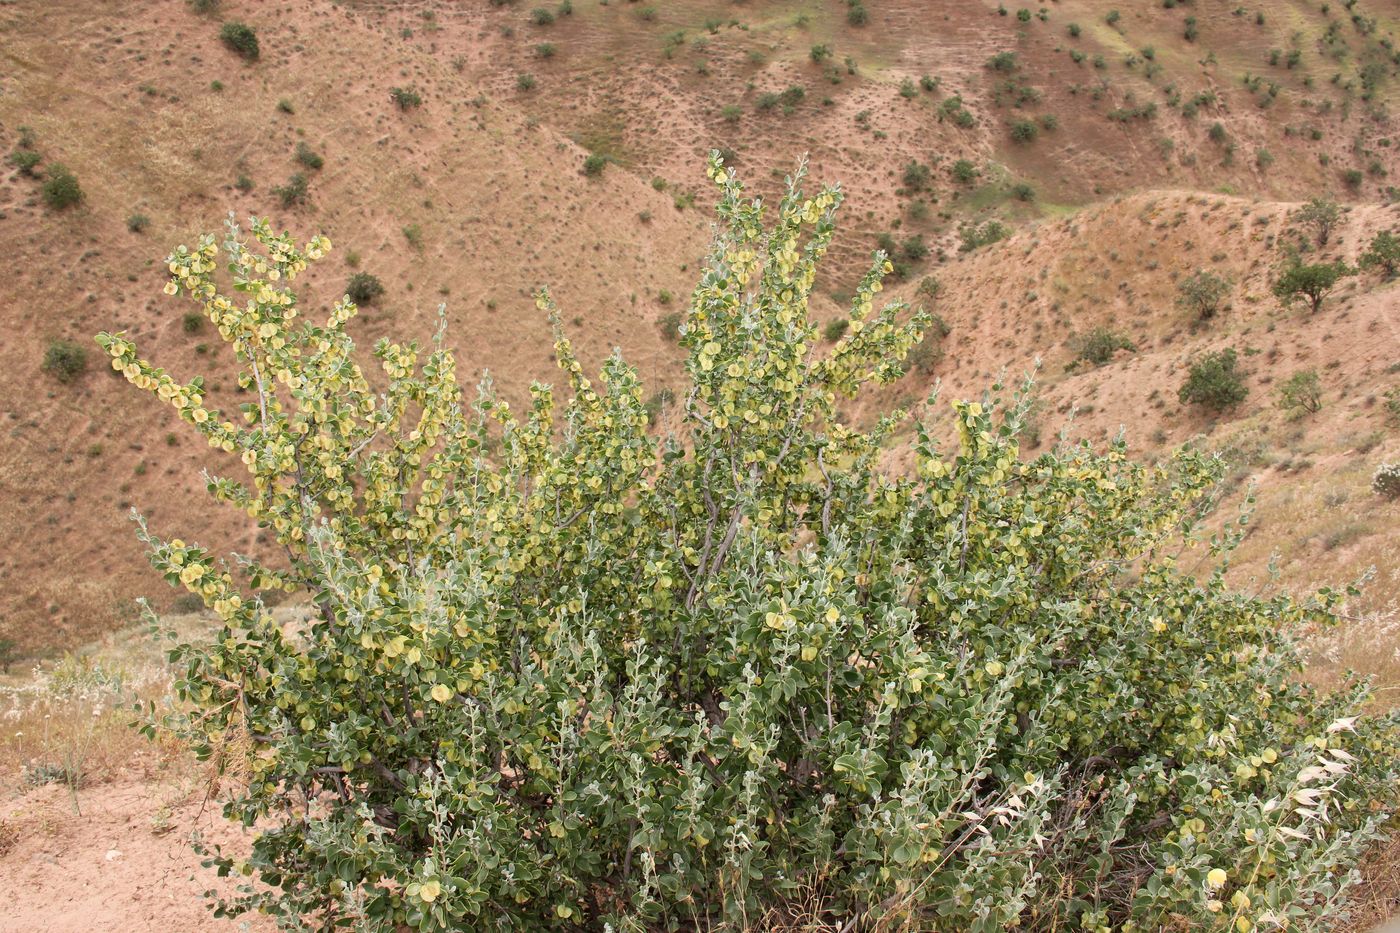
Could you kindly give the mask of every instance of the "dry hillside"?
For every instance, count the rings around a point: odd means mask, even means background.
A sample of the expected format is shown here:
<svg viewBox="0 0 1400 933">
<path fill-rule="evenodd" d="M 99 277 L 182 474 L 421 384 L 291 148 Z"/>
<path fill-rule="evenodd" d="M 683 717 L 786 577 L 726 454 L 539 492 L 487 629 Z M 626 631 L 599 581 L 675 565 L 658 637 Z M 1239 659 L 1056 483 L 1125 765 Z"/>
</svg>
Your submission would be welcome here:
<svg viewBox="0 0 1400 933">
<path fill-rule="evenodd" d="M 177 374 L 206 373 L 216 404 L 237 405 L 231 360 L 212 333 L 161 292 L 164 252 L 235 215 L 262 214 L 297 232 L 326 231 L 338 250 L 308 284 L 312 308 L 338 297 L 353 272 L 371 272 L 387 286 L 356 324 L 366 345 L 383 335 L 431 336 L 440 304 L 469 378 L 489 370 L 508 396 L 552 372 L 547 325 L 526 296 L 548 282 L 588 359 L 620 346 L 657 389 L 678 378 L 677 353 L 663 323 L 683 302 L 710 224 L 702 154 L 717 146 L 760 191 L 773 191 L 804 152 L 816 178 L 842 182 L 846 221 L 814 312 L 829 321 L 877 244 L 899 251 L 897 294 L 935 308 L 950 332 L 889 395 L 912 403 L 941 379 L 945 393 L 978 393 L 1002 371 L 1017 375 L 1040 361 L 1041 433 L 1100 439 L 1122 428 L 1144 456 L 1199 437 L 1232 456 L 1237 480 L 1258 479 L 1261 502 L 1240 573 L 1260 573 L 1275 549 L 1287 585 L 1345 579 L 1378 562 L 1381 571 L 1357 613 L 1394 608 L 1395 511 L 1368 493 L 1370 470 L 1399 448 L 1384 415 L 1384 392 L 1400 380 L 1396 288 L 1374 273 L 1351 278 L 1317 315 L 1279 305 L 1269 288 L 1290 249 L 1309 238 L 1289 220 L 1301 199 L 1328 194 L 1348 208 L 1324 253 L 1353 261 L 1374 232 L 1400 225 L 1394 198 L 1395 5 L 1383 3 L 1125 3 L 1073 0 L 1026 8 L 936 0 L 864 0 L 865 23 L 853 23 L 846 0 L 577 1 L 545 8 L 522 2 L 237 2 L 203 16 L 182 0 L 45 3 L 21 0 L 0 5 L 0 147 L 38 151 L 37 177 L 61 162 L 81 181 L 83 202 L 63 211 L 44 206 L 39 179 L 9 165 L 0 179 L 0 242 L 10 259 L 0 371 L 6 428 L 1 448 L 0 621 L 26 657 L 82 642 L 131 618 L 133 597 L 173 598 L 147 570 L 125 516 L 135 505 L 162 531 L 207 529 L 211 543 L 250 547 L 249 530 L 207 504 L 199 468 L 215 463 L 161 411 L 96 364 L 66 383 L 41 368 L 51 343 L 122 327 Z M 1175 399 L 1190 360 L 1224 346 L 1240 352 L 1251 394 L 1235 411 L 1209 418 Z M 1176 282 L 1202 267 L 1230 277 L 1228 309 L 1204 327 L 1175 306 Z M 1317 369 L 1325 391 L 1322 412 L 1295 419 L 1274 406 L 1274 385 L 1300 369 Z M 1133 343 L 1100 367 L 1069 363 L 1096 327 Z M 218 39 L 224 20 L 254 26 L 262 54 L 246 62 Z M 963 226 L 998 220 L 1013 237 L 963 253 Z M 305 201 L 284 206 L 278 192 L 296 172 L 308 179 Z M 391 88 L 418 93 L 422 106 L 395 107 Z M 582 170 L 589 153 L 602 157 L 596 176 Z"/>
</svg>

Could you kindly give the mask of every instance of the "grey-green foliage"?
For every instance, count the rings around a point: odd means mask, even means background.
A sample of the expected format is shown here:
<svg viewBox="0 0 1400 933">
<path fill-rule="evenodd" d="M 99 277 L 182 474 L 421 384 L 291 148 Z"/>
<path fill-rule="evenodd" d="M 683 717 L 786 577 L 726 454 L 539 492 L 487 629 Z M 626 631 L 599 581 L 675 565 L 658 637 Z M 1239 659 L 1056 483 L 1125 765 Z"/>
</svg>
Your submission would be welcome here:
<svg viewBox="0 0 1400 933">
<path fill-rule="evenodd" d="M 1290 632 L 1330 621 L 1339 595 L 1251 597 L 1199 563 L 1228 550 L 1240 531 L 1230 523 L 1212 546 L 1197 538 L 1220 464 L 1189 447 L 1153 467 L 1131 462 L 1125 445 L 1064 447 L 1023 460 L 1017 436 L 1028 405 L 993 393 L 912 430 L 910 469 L 886 473 L 879 463 L 907 417 L 893 411 L 868 433 L 843 419 L 836 401 L 900 376 L 901 362 L 930 320 L 898 303 L 877 307 L 884 263 L 878 260 L 856 287 L 845 335 L 825 346 L 807 312 L 818 261 L 832 241 L 839 189 L 803 195 L 799 173 L 782 199 L 761 206 L 715 158 L 709 173 L 720 189 L 718 232 L 678 334 L 687 356 L 673 439 L 653 439 L 639 375 L 615 355 L 587 380 L 547 298 L 568 398 L 538 384 L 519 414 L 484 385 L 473 402 L 461 392 L 448 344 L 376 346 L 388 378 L 371 385 L 354 362 L 347 301 L 303 325 L 291 280 L 330 247 L 318 236 L 303 249 L 258 221 L 250 247 L 236 229 L 170 255 L 171 287 L 206 309 L 240 359 L 248 419 L 206 409 L 201 380 L 182 384 L 144 360 L 122 334 L 98 338 L 116 367 L 248 471 L 210 481 L 216 497 L 255 517 L 278 564 L 225 562 L 201 546 L 144 532 L 157 571 L 202 598 L 227 628 L 211 644 L 173 644 L 179 701 L 163 721 L 204 757 L 254 778 L 232 783 L 226 815 L 260 828 L 245 854 L 211 854 L 219 869 L 260 882 L 223 902 L 224 912 L 264 909 L 290 930 L 329 918 L 361 930 L 751 930 L 786 920 L 795 928 L 884 930 L 1229 929 L 1286 917 L 1295 929 L 1336 915 L 1338 889 L 1395 807 L 1396 721 L 1364 714 L 1364 688 L 1325 693 L 1302 684 Z M 316 612 L 293 633 L 271 618 L 258 590 L 308 592 Z M 225 296 L 219 260 L 227 260 L 238 300 Z"/>
</svg>

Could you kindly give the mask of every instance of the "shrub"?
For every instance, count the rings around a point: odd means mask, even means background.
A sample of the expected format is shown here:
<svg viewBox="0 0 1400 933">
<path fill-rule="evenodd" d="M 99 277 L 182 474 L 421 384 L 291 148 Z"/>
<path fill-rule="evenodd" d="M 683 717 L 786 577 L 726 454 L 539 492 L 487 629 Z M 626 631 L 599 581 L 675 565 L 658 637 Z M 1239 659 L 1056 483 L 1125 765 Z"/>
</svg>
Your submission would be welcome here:
<svg viewBox="0 0 1400 933">
<path fill-rule="evenodd" d="M 1375 493 L 1389 500 L 1400 498 L 1400 462 L 1394 463 L 1381 463 L 1374 474 L 1372 481 L 1372 488 Z"/>
<path fill-rule="evenodd" d="M 1187 380 L 1179 390 L 1178 397 L 1183 404 L 1195 404 L 1207 409 L 1219 412 L 1233 407 L 1243 401 L 1248 395 L 1248 390 L 1243 381 L 1243 375 L 1237 368 L 1237 356 L 1233 348 L 1205 354 L 1191 365 Z"/>
<path fill-rule="evenodd" d="M 1136 347 L 1128 338 L 1105 327 L 1097 327 L 1076 339 L 1073 344 L 1077 359 L 1099 367 L 1111 361 L 1118 350 L 1135 351 Z"/>
<path fill-rule="evenodd" d="M 150 226 L 150 218 L 141 213 L 132 213 L 126 220 L 126 226 L 129 232 L 136 233 L 144 232 Z"/>
<path fill-rule="evenodd" d="M 309 194 L 309 181 L 303 173 L 294 173 L 284 185 L 272 187 L 272 192 L 278 199 L 283 208 L 289 208 L 303 204 L 307 201 Z"/>
<path fill-rule="evenodd" d="M 1004 51 L 991 56 L 986 63 L 986 67 L 990 70 L 1002 73 L 1014 73 L 1019 67 L 1016 52 Z"/>
<path fill-rule="evenodd" d="M 1033 120 L 1023 119 L 1011 122 L 1010 133 L 1012 139 L 1017 142 L 1026 143 L 1033 141 L 1038 135 L 1039 127 Z"/>
<path fill-rule="evenodd" d="M 1308 264 L 1295 261 L 1289 264 L 1273 285 L 1273 292 L 1283 304 L 1288 305 L 1301 298 L 1306 300 L 1312 313 L 1317 313 L 1326 297 L 1342 278 L 1355 273 L 1343 262 Z"/>
<path fill-rule="evenodd" d="M 951 174 L 955 181 L 962 184 L 972 183 L 981 173 L 974 163 L 966 159 L 957 159 L 951 167 Z"/>
<path fill-rule="evenodd" d="M 661 316 L 657 322 L 664 337 L 670 341 L 675 342 L 679 341 L 681 337 L 681 328 L 687 318 L 681 311 L 671 311 Z"/>
<path fill-rule="evenodd" d="M 32 149 L 21 147 L 12 151 L 8 157 L 9 163 L 15 167 L 21 175 L 33 178 L 36 174 L 35 169 L 42 160 L 41 154 Z"/>
<path fill-rule="evenodd" d="M 556 21 L 555 13 L 547 8 L 540 7 L 533 10 L 530 15 L 531 20 L 535 25 L 544 26 L 551 25 Z"/>
<path fill-rule="evenodd" d="M 1178 306 L 1189 312 L 1199 320 L 1208 320 L 1216 316 L 1230 291 L 1230 283 L 1227 278 L 1207 270 L 1199 270 L 1178 282 L 1176 302 Z"/>
<path fill-rule="evenodd" d="M 1261 599 L 1182 569 L 1218 553 L 1193 533 L 1221 473 L 1217 460 L 1186 448 L 1155 468 L 1132 463 L 1123 442 L 1019 458 L 1023 404 L 955 402 L 956 440 L 947 452 L 920 427 L 906 475 L 877 467 L 897 417 L 867 434 L 839 419 L 835 399 L 891 379 L 928 320 L 874 307 L 880 267 L 861 278 L 851 312 L 860 336 L 822 360 L 805 309 L 840 190 L 801 195 L 799 172 L 767 229 L 758 205 L 713 164 L 722 191 L 719 233 L 681 342 L 688 353 L 675 444 L 653 442 L 639 376 L 615 355 L 588 381 L 545 293 L 568 400 L 537 388 L 530 413 L 519 419 L 484 387 L 475 407 L 462 403 L 450 349 L 381 343 L 376 352 L 391 378 L 372 386 L 354 365 L 343 304 L 319 327 L 300 327 L 290 279 L 330 247 L 318 236 L 303 249 L 256 221 L 250 246 L 283 274 L 280 282 L 244 281 L 234 301 L 219 292 L 215 238 L 171 255 L 176 291 L 227 304 L 221 328 L 248 359 L 242 381 L 268 396 L 243 426 L 206 409 L 198 384 L 176 384 L 119 334 L 98 337 L 117 367 L 248 469 L 249 481 L 213 480 L 214 495 L 256 515 L 282 570 L 247 558 L 248 592 L 212 551 L 139 528 L 155 569 L 202 598 L 226 630 L 219 639 L 169 644 L 178 703 L 152 713 L 148 734 L 172 733 L 227 773 L 226 816 L 260 828 L 245 854 L 210 853 L 210 865 L 256 882 L 218 904 L 223 915 L 263 910 L 296 927 L 307 917 L 350 918 L 359 929 L 754 929 L 756 919 L 802 909 L 813 926 L 966 930 L 1054 928 L 1222 929 L 1221 900 L 1257 919 L 1277 908 L 1298 928 L 1328 915 L 1396 804 L 1396 722 L 1365 713 L 1365 684 L 1328 694 L 1301 681 L 1292 632 L 1331 621 L 1341 594 Z M 296 587 L 313 595 L 315 615 L 287 634 L 255 593 Z M 229 237 L 234 270 L 245 245 Z"/>
<path fill-rule="evenodd" d="M 1024 182 L 1020 182 L 1012 185 L 1010 190 L 1013 197 L 1020 201 L 1027 202 L 1034 200 L 1035 194 L 1034 188 L 1029 184 Z"/>
<path fill-rule="evenodd" d="M 1400 269 L 1400 237 L 1390 231 L 1382 231 L 1375 234 L 1367 249 L 1359 258 L 1359 267 L 1367 269 L 1379 269 L 1387 278 L 1394 277 Z"/>
<path fill-rule="evenodd" d="M 737 124 L 743 115 L 743 109 L 740 105 L 734 104 L 728 104 L 721 107 L 721 116 L 724 121 L 731 124 Z"/>
<path fill-rule="evenodd" d="M 55 163 L 48 167 L 45 181 L 41 189 L 42 198 L 47 206 L 54 210 L 63 210 L 76 205 L 83 199 L 83 192 L 75 175 L 63 165 Z"/>
<path fill-rule="evenodd" d="M 351 276 L 347 283 L 345 290 L 346 296 L 357 305 L 363 306 L 371 304 L 384 294 L 384 287 L 378 278 L 373 274 L 361 271 Z"/>
<path fill-rule="evenodd" d="M 42 365 L 42 369 L 64 384 L 73 381 L 85 372 L 87 363 L 87 352 L 85 348 L 71 341 L 63 340 L 53 340 L 47 346 Z"/>
<path fill-rule="evenodd" d="M 829 321 L 822 330 L 823 339 L 829 342 L 836 342 L 847 333 L 850 323 L 849 319 L 843 318 L 839 318 Z"/>
<path fill-rule="evenodd" d="M 391 100 L 399 110 L 405 111 L 419 107 L 422 103 L 421 96 L 415 88 L 392 87 L 390 91 Z"/>
<path fill-rule="evenodd" d="M 811 61 L 816 64 L 821 64 L 832 58 L 832 50 L 830 44 L 816 44 L 811 47 L 809 55 Z"/>
<path fill-rule="evenodd" d="M 862 26 L 867 24 L 869 20 L 869 16 L 868 11 L 860 0 L 848 0 L 847 23 L 853 26 Z"/>
<path fill-rule="evenodd" d="M 1321 384 L 1319 375 L 1316 370 L 1304 370 L 1293 374 L 1279 386 L 1279 407 L 1290 413 L 1300 412 L 1315 413 L 1321 409 Z"/>
<path fill-rule="evenodd" d="M 969 252 L 984 246 L 997 242 L 1010 236 L 1011 229 L 999 220 L 989 220 L 979 225 L 974 222 L 966 222 L 960 226 L 959 231 L 961 243 L 959 248 L 964 252 Z"/>
<path fill-rule="evenodd" d="M 298 142 L 295 155 L 296 160 L 304 166 L 313 170 L 318 170 L 322 168 L 324 164 L 323 157 L 310 148 L 305 142 Z"/>
<path fill-rule="evenodd" d="M 220 30 L 220 38 L 224 45 L 246 60 L 255 62 L 260 56 L 260 46 L 255 30 L 242 22 L 230 21 L 223 24 Z"/>
<path fill-rule="evenodd" d="M 202 313 L 194 311 L 186 313 L 182 319 L 182 328 L 185 333 L 192 335 L 200 333 L 203 330 L 206 318 Z"/>
<path fill-rule="evenodd" d="M 931 178 L 931 170 L 929 166 L 916 160 L 908 162 L 903 171 L 902 179 L 905 188 L 911 191 L 921 191 L 927 187 Z"/>
<path fill-rule="evenodd" d="M 292 102 L 286 98 L 282 98 L 278 100 L 276 107 L 279 112 L 290 115 L 295 113 L 295 108 Z"/>
<path fill-rule="evenodd" d="M 900 82 L 899 92 L 900 96 L 906 99 L 912 99 L 916 97 L 918 93 L 918 87 L 912 79 L 906 77 Z"/>
<path fill-rule="evenodd" d="M 523 91 L 529 91 L 534 89 L 536 85 L 536 79 L 532 74 L 524 73 L 517 75 L 516 84 L 518 90 Z"/>
<path fill-rule="evenodd" d="M 1334 201 L 1327 198 L 1315 197 L 1297 210 L 1292 217 L 1295 222 L 1312 229 L 1318 245 L 1326 245 L 1333 230 L 1341 218 L 1341 207 Z"/>
<path fill-rule="evenodd" d="M 599 153 L 591 153 L 585 157 L 583 164 L 583 172 L 586 176 L 595 177 L 602 174 L 610 160 L 606 155 Z"/>
</svg>

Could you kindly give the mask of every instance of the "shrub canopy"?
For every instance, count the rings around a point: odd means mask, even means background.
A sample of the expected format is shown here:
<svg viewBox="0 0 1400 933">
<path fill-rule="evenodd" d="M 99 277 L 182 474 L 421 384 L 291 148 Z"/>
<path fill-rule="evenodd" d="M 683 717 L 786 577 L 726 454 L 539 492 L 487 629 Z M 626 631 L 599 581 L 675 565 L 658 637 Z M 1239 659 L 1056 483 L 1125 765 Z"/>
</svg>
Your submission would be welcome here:
<svg viewBox="0 0 1400 933">
<path fill-rule="evenodd" d="M 677 395 L 681 436 L 651 438 L 638 375 L 616 355 L 587 378 L 543 293 L 569 397 L 537 384 L 519 413 L 484 384 L 469 402 L 447 345 L 377 344 L 375 381 L 358 364 L 345 328 L 356 307 L 342 299 L 323 321 L 303 322 L 293 279 L 331 247 L 322 236 L 301 247 L 260 220 L 172 253 L 170 291 L 197 300 L 241 360 L 249 402 L 231 416 L 205 406 L 205 388 L 150 365 L 124 335 L 100 336 L 116 370 L 168 402 L 214 446 L 239 458 L 247 476 L 211 478 L 209 489 L 275 535 L 281 557 L 226 562 L 199 545 L 141 530 L 156 568 L 203 599 L 224 624 L 210 644 L 171 644 L 186 709 L 161 719 L 234 780 L 226 815 L 261 829 L 246 860 L 215 853 L 212 862 L 253 882 L 221 912 L 266 908 L 288 928 L 652 930 L 788 927 L 949 929 L 1292 926 L 1333 910 L 1354 861 L 1394 806 L 1395 721 L 1359 716 L 1361 686 L 1323 695 L 1295 681 L 1299 660 L 1285 633 L 1302 622 L 1327 622 L 1338 594 L 1260 600 L 1178 571 L 1178 549 L 1193 539 L 1219 469 L 1211 457 L 1186 449 L 1156 468 L 1129 462 L 1123 446 L 1061 448 L 1026 462 L 1016 442 L 1023 404 L 955 402 L 948 447 L 916 423 L 909 475 L 882 472 L 879 455 L 907 419 L 896 411 L 866 432 L 838 417 L 837 400 L 896 377 L 926 318 L 877 301 L 888 262 L 881 254 L 856 288 L 846 333 L 822 352 L 806 307 L 842 192 L 803 195 L 799 171 L 776 207 L 751 198 L 714 157 L 720 227 L 681 330 L 689 386 Z M 315 615 L 300 628 L 276 624 L 257 590 L 309 591 Z"/>
</svg>

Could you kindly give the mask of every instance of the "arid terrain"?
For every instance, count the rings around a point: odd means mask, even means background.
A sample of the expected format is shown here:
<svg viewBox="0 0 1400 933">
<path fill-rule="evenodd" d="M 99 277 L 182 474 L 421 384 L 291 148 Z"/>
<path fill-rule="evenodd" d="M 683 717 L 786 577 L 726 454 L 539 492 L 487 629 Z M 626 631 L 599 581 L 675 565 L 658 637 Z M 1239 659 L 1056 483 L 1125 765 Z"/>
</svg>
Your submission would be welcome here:
<svg viewBox="0 0 1400 933">
<path fill-rule="evenodd" d="M 38 165 L 0 168 L 0 249 L 12 269 L 0 289 L 0 581 L 0 637 L 9 671 L 0 682 L 0 892 L 0 930 L 210 929 L 186 840 L 194 829 L 228 840 L 193 766 L 122 735 L 121 711 L 41 707 L 30 670 L 77 650 L 127 670 L 139 694 L 160 695 L 159 660 L 135 649 L 139 596 L 163 612 L 188 612 L 147 564 L 128 517 L 137 508 L 156 531 L 238 551 L 256 544 L 257 528 L 207 498 L 202 469 L 227 469 L 161 408 L 109 371 L 92 335 L 122 329 L 180 378 L 205 373 L 213 407 L 238 406 L 231 355 L 208 323 L 162 292 L 167 251 L 220 228 L 228 214 L 266 216 L 301 239 L 323 231 L 336 249 L 303 284 L 309 309 L 329 307 L 357 272 L 384 285 L 352 326 L 362 348 L 385 336 L 430 338 L 442 317 L 465 384 L 489 373 L 508 399 L 522 399 L 531 380 L 555 380 L 549 325 L 529 295 L 548 284 L 587 364 L 619 347 L 658 400 L 682 375 L 673 326 L 695 280 L 713 218 L 704 156 L 718 148 L 756 191 L 773 194 L 805 155 L 815 182 L 839 182 L 847 200 L 813 314 L 835 321 L 877 247 L 898 260 L 886 294 L 932 310 L 946 327 L 926 340 L 905 377 L 848 413 L 967 396 L 1035 371 L 1038 445 L 1125 434 L 1134 455 L 1151 460 L 1186 442 L 1222 453 L 1230 467 L 1221 514 L 1232 517 L 1253 490 L 1253 516 L 1232 572 L 1240 582 L 1300 590 L 1368 578 L 1340 630 L 1315 634 L 1310 676 L 1329 681 L 1349 668 L 1376 676 L 1388 706 L 1400 684 L 1400 504 L 1371 492 L 1376 466 L 1400 456 L 1399 285 L 1373 266 L 1342 279 L 1317 310 L 1280 300 L 1272 288 L 1292 257 L 1356 265 L 1378 233 L 1400 230 L 1400 4 L 1396 0 L 1127 2 L 1064 0 L 1024 8 L 981 0 L 471 0 L 222 0 L 0 0 L 0 151 L 38 153 Z M 1178 399 L 1192 363 L 1214 350 L 1235 350 L 1248 396 L 1217 412 Z M 31 779 L 75 741 L 85 750 L 79 819 L 64 783 Z M 1227 283 L 1208 319 L 1179 302 L 1181 283 L 1203 270 Z M 78 179 L 82 200 L 61 210 L 46 204 L 41 183 L 60 164 Z M 1280 406 L 1279 387 L 1303 371 L 1318 374 L 1317 411 Z M 1394 910 L 1393 858 L 1379 855 L 1367 923 Z M 219 39 L 228 20 L 256 29 L 258 58 L 243 58 Z M 1324 238 L 1299 212 L 1314 197 L 1336 201 L 1340 212 Z M 45 366 L 65 340 L 86 349 L 85 365 Z M 68 716 L 66 740 L 37 731 Z"/>
</svg>

